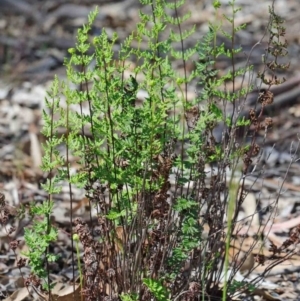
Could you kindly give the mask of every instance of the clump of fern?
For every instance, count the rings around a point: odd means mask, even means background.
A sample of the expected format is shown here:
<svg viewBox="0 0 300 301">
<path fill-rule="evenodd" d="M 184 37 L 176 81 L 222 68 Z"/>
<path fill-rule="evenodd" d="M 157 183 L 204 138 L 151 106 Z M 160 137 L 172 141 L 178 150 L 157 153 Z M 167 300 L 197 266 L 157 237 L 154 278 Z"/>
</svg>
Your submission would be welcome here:
<svg viewBox="0 0 300 301">
<path fill-rule="evenodd" d="M 249 64 L 242 68 L 236 68 L 235 56 L 243 50 L 235 45 L 235 36 L 244 26 L 236 26 L 234 22 L 237 11 L 234 0 L 230 2 L 233 16 L 225 16 L 224 20 L 231 24 L 232 32 L 225 32 L 222 28 L 222 23 L 212 22 L 206 35 L 191 48 L 185 47 L 184 41 L 194 33 L 195 27 L 182 31 L 182 25 L 191 15 L 178 16 L 184 1 L 173 2 L 141 0 L 141 4 L 151 6 L 151 15 L 140 11 L 140 20 L 134 32 L 121 44 L 118 52 L 113 51 L 118 38 L 116 32 L 110 39 L 104 28 L 99 36 L 90 37 L 89 33 L 97 14 L 97 9 L 89 15 L 88 24 L 79 29 L 76 46 L 68 51 L 70 55 L 65 61 L 68 79 L 64 82 L 54 81 L 53 90 L 47 103 L 51 114 L 44 113 L 44 133 L 48 140 L 44 146 L 45 154 L 42 168 L 49 173 L 49 179 L 45 187 L 49 196 L 44 233 L 50 234 L 52 227 L 50 220 L 52 195 L 58 192 L 62 180 L 69 183 L 72 234 L 76 232 L 84 248 L 84 254 L 82 259 L 84 278 L 81 291 L 86 300 L 103 300 L 107 298 L 127 300 L 150 300 L 152 294 L 158 300 L 192 300 L 208 296 L 227 296 L 227 285 L 222 291 L 218 285 L 223 278 L 223 265 L 228 270 L 228 249 L 238 214 L 245 196 L 244 185 L 240 188 L 232 184 L 235 174 L 246 175 L 251 164 L 251 158 L 258 154 L 254 139 L 249 146 L 238 143 L 237 130 L 244 126 L 246 134 L 254 123 L 254 119 L 241 117 L 241 111 L 247 95 L 254 87 L 248 83 L 238 90 L 235 79 L 253 71 Z M 89 222 L 73 218 L 73 190 L 75 186 L 84 188 L 91 207 L 96 209 L 96 220 L 91 213 Z M 224 76 L 216 68 L 216 61 L 222 56 L 230 59 L 232 67 Z M 232 42 L 231 49 L 226 49 L 224 44 L 217 44 L 217 34 L 222 34 Z M 188 91 L 193 82 L 197 82 L 197 97 L 188 100 Z M 81 167 L 75 173 L 71 172 L 71 155 L 76 157 Z M 180 59 L 184 68 L 183 75 L 175 70 L 172 63 Z M 224 128 L 221 139 L 217 140 L 214 131 L 222 123 Z M 188 74 L 186 65 L 189 60 L 194 60 L 195 70 Z M 146 91 L 144 99 L 138 99 L 137 95 L 140 90 Z M 66 131 L 59 137 L 56 132 L 60 126 Z M 213 1 L 216 12 L 220 7 L 219 1 Z M 226 112 L 226 104 L 232 105 L 232 112 Z M 58 147 L 65 146 L 64 153 L 58 153 Z M 101 239 L 92 237 L 96 229 Z M 66 105 L 61 104 L 62 95 Z M 167 15 L 166 10 L 174 12 Z M 205 224 L 209 229 L 204 231 Z"/>
</svg>

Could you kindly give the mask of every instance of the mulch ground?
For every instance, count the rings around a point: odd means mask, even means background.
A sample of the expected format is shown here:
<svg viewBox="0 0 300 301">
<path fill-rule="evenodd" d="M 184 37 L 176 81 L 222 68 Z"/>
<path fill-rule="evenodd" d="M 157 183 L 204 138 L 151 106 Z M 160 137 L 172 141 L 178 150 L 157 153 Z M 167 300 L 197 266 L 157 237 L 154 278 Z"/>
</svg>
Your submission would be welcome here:
<svg viewBox="0 0 300 301">
<path fill-rule="evenodd" d="M 45 178 L 39 167 L 42 156 L 41 143 L 43 139 L 40 130 L 42 123 L 41 118 L 46 92 L 55 74 L 65 79 L 65 71 L 63 61 L 68 49 L 74 45 L 76 31 L 86 21 L 89 11 L 97 4 L 99 8 L 99 14 L 93 30 L 94 35 L 99 34 L 104 26 L 110 35 L 116 30 L 119 34 L 120 43 L 134 28 L 138 20 L 138 11 L 141 7 L 137 0 L 106 1 L 102 0 L 95 1 L 89 0 L 83 1 L 49 0 L 45 1 L 31 0 L 0 0 L 0 163 L 0 189 L 9 205 L 15 207 L 34 201 L 43 201 L 47 197 L 40 184 Z M 300 113 L 300 73 L 299 69 L 300 41 L 300 2 L 296 0 L 275 0 L 275 11 L 285 18 L 290 67 L 282 76 L 288 80 L 285 84 L 274 88 L 275 99 L 273 104 L 266 114 L 273 117 L 274 125 L 265 142 L 265 146 L 259 165 L 264 171 L 264 180 L 256 181 L 258 172 L 254 171 L 247 179 L 251 192 L 243 215 L 252 214 L 256 209 L 257 202 L 262 207 L 266 207 L 274 201 L 278 201 L 278 210 L 271 233 L 278 244 L 284 240 L 291 229 L 300 224 L 299 216 L 300 204 L 300 164 L 295 159 L 299 155 Z M 268 7 L 273 1 L 249 0 L 237 0 L 236 4 L 243 9 L 237 14 L 236 25 L 247 23 L 247 29 L 238 33 L 236 43 L 244 48 L 244 54 L 238 58 L 238 64 L 242 65 L 246 61 L 248 52 L 252 51 L 252 61 L 256 71 L 260 71 L 266 40 L 261 40 L 268 22 Z M 296 256 L 279 266 L 266 280 L 265 286 L 255 296 L 261 300 L 300 300 L 300 282 L 298 281 L 300 268 L 300 257 Z M 28 297 L 19 271 L 16 267 L 14 254 L 9 248 L 10 239 L 4 227 L 0 231 L 0 300 L 24 300 Z M 186 0 L 186 5 L 181 11 L 192 11 L 191 19 L 184 26 L 196 25 L 196 34 L 187 40 L 187 46 L 200 39 L 208 29 L 207 22 L 214 20 L 214 11 L 209 0 Z M 61 194 L 58 198 L 54 213 L 56 220 L 62 228 L 69 227 L 69 217 L 67 195 Z M 84 208 L 84 192 L 79 190 L 75 192 L 75 200 L 78 204 L 75 215 L 83 217 L 88 214 Z M 66 267 L 61 271 L 58 266 L 54 276 L 65 282 L 72 278 L 72 271 Z M 17 229 L 12 237 L 23 240 L 23 228 L 31 221 L 24 219 L 16 222 Z M 70 247 L 67 243 L 67 238 L 61 231 L 58 246 L 65 249 L 66 257 L 70 257 Z M 231 9 L 223 0 L 219 15 L 230 14 Z M 225 72 L 230 66 L 230 62 L 225 60 L 218 63 L 218 67 Z M 250 109 L 257 96 L 257 92 L 252 92 L 247 103 Z M 194 93 L 196 87 L 189 87 L 190 93 Z M 25 250 L 26 246 L 20 244 L 20 251 Z M 29 274 L 29 269 L 24 268 L 24 275 Z M 220 41 L 227 43 L 223 38 L 219 37 Z M 14 292 L 15 298 L 8 298 Z M 256 221 L 260 224 L 264 219 Z M 282 185 L 282 190 L 277 189 Z"/>
</svg>

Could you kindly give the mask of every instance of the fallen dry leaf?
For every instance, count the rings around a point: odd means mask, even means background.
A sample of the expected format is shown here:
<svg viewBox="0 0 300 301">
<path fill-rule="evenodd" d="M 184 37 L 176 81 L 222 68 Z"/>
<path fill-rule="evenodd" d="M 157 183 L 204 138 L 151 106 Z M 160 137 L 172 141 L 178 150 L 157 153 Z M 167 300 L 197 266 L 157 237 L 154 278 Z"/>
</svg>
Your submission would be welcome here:
<svg viewBox="0 0 300 301">
<path fill-rule="evenodd" d="M 23 288 L 21 288 L 16 291 L 10 296 L 3 300 L 4 301 L 21 301 L 28 297 L 29 295 L 28 289 L 25 287 Z"/>
<path fill-rule="evenodd" d="M 75 292 L 73 285 L 68 285 L 62 289 L 60 290 L 58 290 L 58 285 L 60 284 L 56 284 L 55 293 L 53 293 L 52 298 L 48 298 L 49 301 L 80 301 L 81 299 L 81 292 L 80 287 L 79 285 L 75 285 Z"/>
</svg>

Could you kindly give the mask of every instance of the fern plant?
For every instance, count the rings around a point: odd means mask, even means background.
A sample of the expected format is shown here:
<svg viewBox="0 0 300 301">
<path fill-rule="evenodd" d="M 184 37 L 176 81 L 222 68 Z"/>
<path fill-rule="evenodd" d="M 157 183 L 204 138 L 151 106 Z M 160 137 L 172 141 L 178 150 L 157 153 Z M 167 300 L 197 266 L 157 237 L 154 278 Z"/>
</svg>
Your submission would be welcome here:
<svg viewBox="0 0 300 301">
<path fill-rule="evenodd" d="M 254 87 L 248 83 L 237 89 L 236 79 L 253 70 L 249 64 L 242 68 L 236 68 L 235 56 L 243 50 L 235 45 L 235 35 L 245 27 L 234 25 L 237 9 L 234 1 L 229 1 L 233 14 L 223 19 L 231 25 L 231 32 L 225 32 L 222 28 L 223 23 L 210 22 L 208 33 L 189 50 L 183 42 L 194 33 L 195 27 L 182 31 L 182 25 L 191 15 L 179 16 L 180 8 L 186 1 L 141 0 L 142 5 L 151 6 L 151 15 L 140 10 L 140 20 L 136 28 L 121 45 L 116 54 L 114 46 L 118 40 L 116 32 L 110 38 L 104 28 L 97 37 L 90 37 L 89 33 L 97 14 L 97 9 L 90 13 L 87 24 L 78 30 L 76 46 L 68 50 L 70 55 L 65 61 L 67 81 L 59 81 L 56 77 L 47 103 L 48 111 L 44 113 L 44 135 L 49 138 L 44 146 L 45 154 L 42 168 L 49 173 L 49 179 L 44 187 L 49 194 L 49 200 L 45 207 L 45 219 L 43 231 L 50 238 L 44 241 L 45 259 L 50 259 L 49 246 L 56 238 L 56 231 L 51 224 L 50 217 L 54 194 L 59 192 L 63 180 L 68 182 L 70 201 L 70 224 L 74 226 L 71 232 L 72 247 L 74 251 L 73 234 L 77 234 L 84 250 L 82 261 L 84 278 L 81 282 L 81 293 L 85 300 L 106 300 L 105 298 L 128 300 L 150 300 L 152 295 L 157 300 L 193 300 L 209 296 L 225 300 L 232 290 L 220 289 L 219 284 L 223 278 L 223 265 L 228 271 L 228 250 L 239 210 L 245 197 L 244 186 L 229 191 L 236 173 L 240 171 L 244 178 L 251 164 L 251 158 L 259 153 L 254 140 L 247 146 L 238 139 L 237 129 L 243 127 L 246 133 L 254 123 L 254 118 L 242 117 L 241 112 L 247 95 Z M 90 214 L 89 222 L 73 216 L 73 190 L 74 186 L 84 188 L 91 208 L 97 210 L 96 219 Z M 221 76 L 215 62 L 221 57 L 226 57 L 231 61 L 232 69 Z M 219 33 L 231 42 L 230 50 L 216 41 Z M 189 87 L 196 82 L 198 93 L 194 99 L 188 99 Z M 220 140 L 216 139 L 214 131 L 222 123 L 224 129 Z M 181 73 L 175 70 L 173 63 L 180 60 L 185 71 Z M 186 65 L 189 60 L 194 60 L 195 69 L 188 75 Z M 26 243 L 34 248 L 30 237 L 32 233 L 27 230 Z M 72 173 L 72 158 L 76 158 L 77 170 Z M 213 1 L 217 16 L 220 5 L 220 1 Z M 140 100 L 138 96 L 138 91 L 144 91 L 146 96 Z M 57 134 L 58 127 L 65 129 L 62 135 Z M 99 240 L 93 236 L 95 230 L 101 235 Z M 227 104 L 232 105 L 231 113 L 226 112 Z M 73 253 L 73 273 L 77 262 Z M 228 284 L 233 281 L 234 272 Z M 34 231 L 39 233 L 35 224 Z M 42 276 L 33 268 L 38 276 Z M 46 282 L 50 284 L 49 276 Z"/>
</svg>

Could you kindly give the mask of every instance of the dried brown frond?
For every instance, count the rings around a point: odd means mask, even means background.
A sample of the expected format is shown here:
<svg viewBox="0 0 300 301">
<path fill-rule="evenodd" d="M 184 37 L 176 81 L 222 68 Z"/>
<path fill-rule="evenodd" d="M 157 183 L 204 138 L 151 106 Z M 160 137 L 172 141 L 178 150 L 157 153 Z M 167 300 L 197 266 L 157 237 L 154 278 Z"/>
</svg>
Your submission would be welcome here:
<svg viewBox="0 0 300 301">
<path fill-rule="evenodd" d="M 262 90 L 259 94 L 258 101 L 263 105 L 261 106 L 266 106 L 272 104 L 274 99 L 274 94 L 269 90 Z"/>
</svg>

